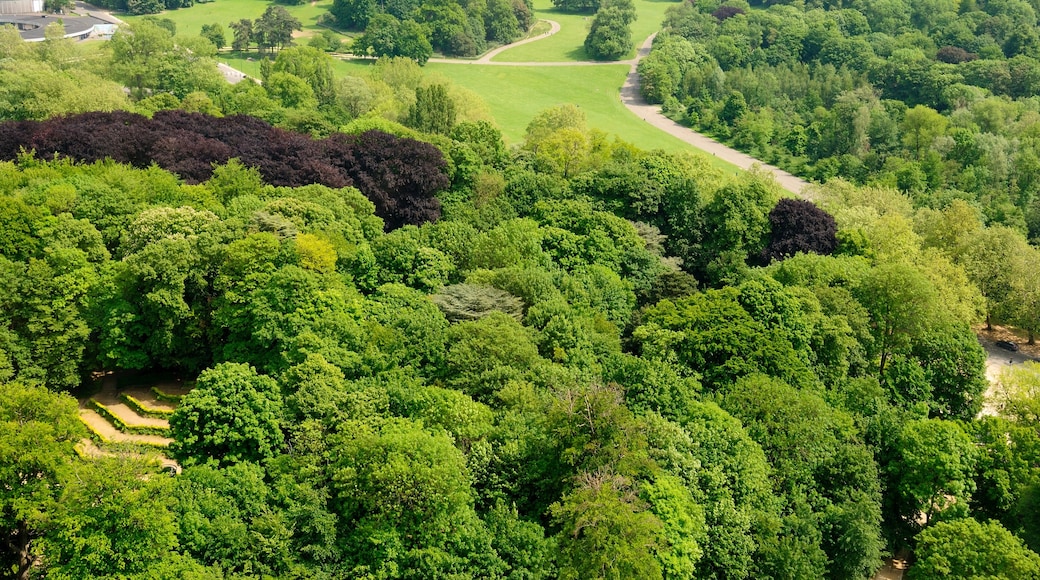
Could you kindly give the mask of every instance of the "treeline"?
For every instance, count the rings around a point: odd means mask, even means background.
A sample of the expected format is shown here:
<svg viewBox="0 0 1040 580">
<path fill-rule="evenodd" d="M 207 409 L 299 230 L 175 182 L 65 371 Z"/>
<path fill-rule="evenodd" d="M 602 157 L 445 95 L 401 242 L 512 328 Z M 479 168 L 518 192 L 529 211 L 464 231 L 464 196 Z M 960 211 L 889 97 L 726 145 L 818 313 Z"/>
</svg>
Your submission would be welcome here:
<svg viewBox="0 0 1040 580">
<path fill-rule="evenodd" d="M 335 0 L 329 13 L 336 24 L 346 29 L 364 31 L 354 42 L 352 50 L 356 54 L 382 57 L 404 56 L 424 64 L 434 51 L 453 56 L 473 56 L 486 51 L 489 43 L 507 44 L 520 38 L 534 23 L 531 0 L 488 0 L 484 2 L 473 2 L 405 0 L 387 3 L 370 0 Z"/>
<path fill-rule="evenodd" d="M 784 2 L 753 8 L 742 2 L 684 4 L 671 8 L 651 55 L 641 64 L 644 95 L 652 102 L 662 103 L 667 114 L 728 141 L 758 157 L 822 182 L 838 175 L 858 183 L 896 187 L 913 197 L 916 205 L 938 208 L 956 198 L 979 204 L 990 221 L 1018 229 L 1034 239 L 1040 234 L 1040 206 L 1038 201 L 1037 144 L 1032 135 L 1038 108 L 1034 97 L 1040 89 L 1040 44 L 1037 40 L 1037 8 L 1026 2 L 901 2 L 853 3 L 837 8 L 807 3 L 804 9 Z"/>
<path fill-rule="evenodd" d="M 447 164 L 439 149 L 430 144 L 373 130 L 356 135 L 337 134 L 321 140 L 275 128 L 256 118 L 241 115 L 219 118 L 180 111 L 158 111 L 151 119 L 131 113 L 87 113 L 44 121 L 0 122 L 0 160 L 14 161 L 22 152 L 31 151 L 43 158 L 62 157 L 79 163 L 109 160 L 144 168 L 154 163 L 190 184 L 210 180 L 216 167 L 233 159 L 258 171 L 267 184 L 290 187 L 319 184 L 335 188 L 355 186 L 375 204 L 377 213 L 390 229 L 437 220 L 441 208 L 435 194 L 448 188 Z"/>
<path fill-rule="evenodd" d="M 782 200 L 776 184 L 756 174 L 726 179 L 699 157 L 639 150 L 588 128 L 579 109 L 559 106 L 532 120 L 523 145 L 511 153 L 487 126 L 456 135 L 474 151 L 468 179 L 450 181 L 439 220 L 387 230 L 372 203 L 353 188 L 271 186 L 257 168 L 229 160 L 199 184 L 188 184 L 161 168 L 23 156 L 0 164 L 0 381 L 0 461 L 5 503 L 3 567 L 56 577 L 357 578 L 610 578 L 864 578 L 878 568 L 882 553 L 917 542 L 920 577 L 927 577 L 931 554 L 946 555 L 980 575 L 1040 571 L 1035 494 L 1040 487 L 1033 391 L 1013 397 L 1004 418 L 974 419 L 982 404 L 985 354 L 969 326 L 987 305 L 971 265 L 955 248 L 985 247 L 990 231 L 964 203 L 942 211 L 919 209 L 895 189 L 866 189 L 839 182 L 815 190 L 816 203 Z M 82 435 L 71 399 L 50 392 L 75 387 L 92 371 L 151 367 L 199 375 L 196 387 L 171 418 L 172 454 L 186 469 L 176 478 L 150 476 L 134 459 L 79 459 L 71 446 Z M 976 551 L 959 558 L 965 541 Z"/>
<path fill-rule="evenodd" d="M 342 130 L 352 133 L 383 128 L 383 119 L 403 123 L 416 130 L 447 135 L 456 124 L 491 120 L 485 104 L 472 91 L 425 78 L 417 63 L 404 58 L 384 58 L 360 76 L 333 77 L 331 57 L 315 47 L 290 47 L 279 50 L 275 58 L 262 60 L 260 84 L 247 79 L 232 85 L 225 80 L 216 67 L 216 46 L 204 36 L 175 35 L 166 22 L 157 19 L 121 27 L 111 42 L 111 54 L 82 54 L 77 45 L 59 35 L 41 43 L 22 43 L 14 27 L 0 27 L 0 120 L 45 120 L 55 116 L 102 110 L 124 110 L 150 116 L 159 111 L 176 109 L 212 115 L 250 115 L 276 126 L 323 137 Z M 248 26 L 255 31 L 256 21 Z"/>
</svg>

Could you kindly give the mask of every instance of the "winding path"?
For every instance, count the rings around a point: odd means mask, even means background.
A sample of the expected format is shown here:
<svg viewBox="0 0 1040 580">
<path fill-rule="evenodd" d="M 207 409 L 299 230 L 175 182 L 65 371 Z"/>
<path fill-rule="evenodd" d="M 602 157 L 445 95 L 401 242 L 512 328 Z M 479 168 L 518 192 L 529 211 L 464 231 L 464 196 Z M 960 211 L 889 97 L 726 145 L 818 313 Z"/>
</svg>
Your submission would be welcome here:
<svg viewBox="0 0 1040 580">
<path fill-rule="evenodd" d="M 603 66 L 628 64 L 631 68 L 620 91 L 621 102 L 633 113 L 655 127 L 697 148 L 744 170 L 756 169 L 773 175 L 780 186 L 799 197 L 810 198 L 811 193 L 808 182 L 780 168 L 770 165 L 679 124 L 663 115 L 657 106 L 648 104 L 641 94 L 638 67 L 639 62 L 648 55 L 657 33 L 652 34 L 641 44 L 634 59 L 604 62 L 596 61 L 540 62 L 498 62 L 491 60 L 502 52 L 521 45 L 545 39 L 559 32 L 561 26 L 557 21 L 544 20 L 550 24 L 550 30 L 542 34 L 499 47 L 474 60 L 439 58 L 431 58 L 428 62 L 464 65 L 545 67 L 580 66 Z M 249 76 L 223 63 L 219 63 L 218 67 L 229 83 L 236 83 Z"/>
<path fill-rule="evenodd" d="M 657 33 L 650 35 L 640 46 L 634 59 L 607 62 L 591 61 L 547 62 L 495 62 L 490 59 L 504 51 L 517 46 L 547 38 L 560 30 L 560 24 L 554 21 L 548 21 L 552 28 L 546 33 L 497 48 L 476 60 L 444 59 L 430 59 L 430 62 L 450 64 L 473 64 L 497 66 L 593 66 L 627 64 L 631 67 L 620 92 L 621 102 L 633 113 L 655 127 L 703 151 L 745 170 L 757 169 L 771 174 L 784 189 L 800 197 L 809 197 L 808 182 L 786 171 L 763 162 L 682 125 L 664 116 L 657 106 L 648 104 L 641 94 L 638 67 L 640 61 L 648 55 Z"/>
<path fill-rule="evenodd" d="M 648 104 L 641 94 L 638 64 L 649 53 L 656 33 L 646 39 L 637 51 L 637 57 L 630 61 L 631 68 L 620 94 L 622 103 L 631 111 L 655 127 L 697 148 L 745 170 L 755 168 L 772 174 L 782 188 L 803 198 L 811 196 L 807 190 L 808 182 L 782 169 L 765 163 L 673 121 L 662 114 L 657 106 Z"/>
</svg>

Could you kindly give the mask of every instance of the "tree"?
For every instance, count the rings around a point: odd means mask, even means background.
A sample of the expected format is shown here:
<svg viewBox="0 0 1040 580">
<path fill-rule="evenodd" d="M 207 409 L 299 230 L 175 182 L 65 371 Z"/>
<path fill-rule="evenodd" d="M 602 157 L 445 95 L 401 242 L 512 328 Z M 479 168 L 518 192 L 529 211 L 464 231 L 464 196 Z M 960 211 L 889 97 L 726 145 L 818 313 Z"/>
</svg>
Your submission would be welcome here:
<svg viewBox="0 0 1040 580">
<path fill-rule="evenodd" d="M 966 512 L 974 484 L 972 477 L 977 453 L 973 441 L 957 423 L 936 419 L 920 419 L 906 423 L 899 435 L 897 446 L 898 458 L 887 467 L 897 482 L 895 490 L 898 500 L 902 502 L 899 515 L 907 525 L 913 525 L 922 516 L 926 527 L 936 516 L 948 520 Z"/>
<path fill-rule="evenodd" d="M 226 465 L 247 461 L 261 461 L 274 456 L 283 444 L 281 425 L 282 404 L 277 385 L 273 379 L 256 373 L 254 367 L 238 363 L 223 363 L 200 374 L 196 387 L 182 401 L 170 419 L 171 434 L 175 440 L 169 451 L 182 463 L 203 463 L 210 459 Z"/>
<path fill-rule="evenodd" d="M 201 29 L 200 34 L 202 37 L 208 39 L 219 50 L 226 46 L 226 36 L 224 28 L 221 24 L 217 23 L 212 24 L 204 24 Z"/>
<path fill-rule="evenodd" d="M 446 85 L 441 84 L 435 84 L 424 87 L 418 87 L 415 91 L 416 101 L 410 108 L 405 125 L 426 133 L 448 134 L 455 124 L 456 116 L 455 105 L 448 93 Z"/>
<path fill-rule="evenodd" d="M 893 354 L 905 352 L 914 340 L 932 327 L 940 310 L 935 289 L 931 282 L 915 268 L 907 264 L 896 262 L 877 266 L 864 275 L 855 291 L 860 302 L 870 313 L 872 321 L 872 330 L 879 355 L 878 375 L 884 383 L 886 367 Z"/>
<path fill-rule="evenodd" d="M 244 51 L 248 50 L 249 46 L 253 39 L 253 22 L 248 19 L 241 19 L 228 25 L 233 31 L 232 50 L 237 51 Z"/>
<path fill-rule="evenodd" d="M 631 36 L 630 21 L 628 16 L 620 7 L 612 5 L 605 5 L 597 11 L 585 40 L 584 45 L 587 54 L 597 60 L 618 60 L 630 52 L 633 45 Z"/>
<path fill-rule="evenodd" d="M 53 393 L 43 388 L 10 383 L 0 385 L 0 532 L 5 540 L 0 551 L 0 564 L 6 576 L 20 580 L 28 580 L 40 563 L 39 540 L 52 530 L 59 511 L 63 483 L 69 470 L 76 459 L 73 447 L 85 433 L 77 415 L 76 401 L 67 395 Z"/>
<path fill-rule="evenodd" d="M 937 137 L 944 133 L 947 123 L 947 119 L 933 109 L 923 105 L 919 105 L 906 112 L 901 128 L 903 133 L 903 144 L 914 153 L 916 159 L 921 160 L 923 153 Z"/>
<path fill-rule="evenodd" d="M 284 7 L 276 5 L 270 5 L 265 11 L 261 17 L 256 20 L 253 27 L 253 32 L 256 42 L 262 54 L 268 48 L 284 48 L 292 45 L 292 32 L 302 30 L 302 23 L 290 14 Z"/>
<path fill-rule="evenodd" d="M 45 565 L 48 578 L 78 578 L 115 576 L 134 577 L 170 566 L 181 568 L 181 574 L 193 568 L 196 574 L 203 572 L 200 566 L 177 554 L 176 522 L 166 496 L 172 483 L 169 478 L 155 476 L 154 468 L 142 462 L 120 458 L 99 458 L 77 464 L 68 478 L 62 491 L 62 509 L 54 530 L 44 544 Z"/>
<path fill-rule="evenodd" d="M 391 14 L 381 13 L 373 17 L 366 28 L 364 34 L 355 40 L 351 50 L 355 54 L 382 57 L 402 56 L 413 60 L 423 66 L 432 54 L 433 49 L 425 28 L 412 20 L 400 21 Z"/>
<path fill-rule="evenodd" d="M 484 16 L 484 22 L 488 40 L 506 44 L 510 43 L 518 39 L 521 33 L 521 25 L 518 21 L 513 2 L 509 0 L 489 0 L 487 11 Z M 518 4 L 523 6 L 522 1 Z"/>
<path fill-rule="evenodd" d="M 320 105 L 328 105 L 332 103 L 335 96 L 331 57 L 316 48 L 310 47 L 292 47 L 280 51 L 272 66 L 272 71 L 276 73 L 287 73 L 303 79 L 311 88 Z"/>
<path fill-rule="evenodd" d="M 330 12 L 340 26 L 348 29 L 359 30 L 365 30 L 368 26 L 371 20 L 377 13 L 376 4 L 375 0 L 334 0 Z"/>
<path fill-rule="evenodd" d="M 832 216 L 809 201 L 784 198 L 777 203 L 768 215 L 770 226 L 769 243 L 762 253 L 763 262 L 767 263 L 773 260 L 781 260 L 800 252 L 830 255 L 837 249 L 837 226 Z"/>
<path fill-rule="evenodd" d="M 1014 289 L 1022 287 L 1024 282 L 1031 274 L 1026 267 L 1026 261 L 1031 255 L 1029 246 L 1020 232 L 1005 226 L 996 225 L 977 230 L 966 242 L 966 246 L 960 260 L 970 278 L 978 288 L 986 302 L 987 330 L 991 330 L 994 319 L 1001 321 L 1007 319 L 1014 320 L 1014 313 L 1019 301 L 1028 297 L 1012 294 Z"/>
<path fill-rule="evenodd" d="M 969 517 L 947 522 L 940 522 L 922 531 L 917 538 L 916 561 L 908 573 L 909 580 L 937 579 L 1002 578 L 1034 578 L 1040 575 L 1040 556 L 1023 545 L 1021 540 L 995 521 L 981 523 Z"/>
<path fill-rule="evenodd" d="M 663 524 L 634 490 L 630 480 L 617 474 L 603 470 L 595 473 L 585 473 L 580 476 L 576 487 L 550 508 L 554 520 L 562 527 L 560 539 L 560 577 L 567 579 L 590 579 L 601 580 L 627 578 L 662 579 L 662 569 L 654 553 L 664 549 Z"/>
<path fill-rule="evenodd" d="M 133 89 L 138 96 L 143 96 L 145 88 L 153 88 L 159 80 L 160 63 L 173 49 L 172 35 L 165 29 L 147 21 L 140 22 L 119 28 L 111 40 L 113 75 Z"/>
</svg>

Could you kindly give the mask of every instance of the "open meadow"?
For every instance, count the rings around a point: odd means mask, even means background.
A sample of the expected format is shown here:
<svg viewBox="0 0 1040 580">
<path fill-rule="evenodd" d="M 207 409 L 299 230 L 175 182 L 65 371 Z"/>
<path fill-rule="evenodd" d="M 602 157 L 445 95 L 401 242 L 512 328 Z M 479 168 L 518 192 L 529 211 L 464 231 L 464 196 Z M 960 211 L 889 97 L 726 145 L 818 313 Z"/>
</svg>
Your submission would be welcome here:
<svg viewBox="0 0 1040 580">
<path fill-rule="evenodd" d="M 698 151 L 690 145 L 653 127 L 626 109 L 619 99 L 619 92 L 629 70 L 628 64 L 585 66 L 562 66 L 547 63 L 576 63 L 587 59 L 583 46 L 590 16 L 560 12 L 553 7 L 551 0 L 535 0 L 537 18 L 559 22 L 562 30 L 547 38 L 506 50 L 495 57 L 493 62 L 545 62 L 545 66 L 529 66 L 428 63 L 424 70 L 472 91 L 484 100 L 509 143 L 519 143 L 527 125 L 539 111 L 561 104 L 575 104 L 585 111 L 589 126 L 616 135 L 642 149 L 661 149 L 671 151 Z M 264 0 L 218 0 L 189 8 L 164 12 L 159 16 L 175 21 L 179 34 L 197 34 L 204 24 L 219 23 L 226 27 L 238 19 L 259 17 L 270 3 Z M 658 29 L 667 8 L 676 2 L 659 0 L 635 0 L 639 16 L 633 27 L 633 39 L 637 44 Z M 332 0 L 321 0 L 297 6 L 284 6 L 305 26 L 302 35 L 309 35 L 320 29 L 318 20 L 332 5 Z M 259 61 L 255 52 L 242 53 L 220 52 L 219 60 L 254 77 L 259 75 Z M 337 58 L 334 65 L 335 76 L 361 75 L 372 62 Z M 712 157 L 712 163 L 727 171 L 737 171 L 736 167 Z M 546 23 L 540 21 L 531 33 L 537 34 L 546 29 Z M 141 18 L 125 16 L 130 21 Z"/>
<path fill-rule="evenodd" d="M 229 23 L 244 19 L 258 19 L 272 3 L 266 0 L 217 0 L 212 2 L 197 4 L 192 7 L 165 11 L 159 14 L 159 18 L 167 18 L 176 23 L 178 34 L 198 35 L 203 25 L 216 23 L 228 28 Z M 319 0 L 298 5 L 279 4 L 300 21 L 304 29 L 300 36 L 310 36 L 322 28 L 318 23 L 319 18 L 331 8 L 333 0 Z M 119 14 L 120 18 L 130 23 L 147 17 Z M 228 43 L 232 36 L 228 30 Z"/>
<path fill-rule="evenodd" d="M 497 62 L 569 62 L 589 60 L 584 48 L 584 42 L 592 18 L 591 14 L 570 13 L 561 11 L 554 7 L 551 0 L 534 0 L 535 14 L 538 19 L 555 21 L 561 24 L 561 30 L 556 34 L 546 39 L 510 49 L 491 59 Z M 632 25 L 632 39 L 636 46 L 659 29 L 667 8 L 679 4 L 671 0 L 635 0 L 638 18 Z M 634 47 L 626 58 L 634 58 L 636 52 Z"/>
</svg>

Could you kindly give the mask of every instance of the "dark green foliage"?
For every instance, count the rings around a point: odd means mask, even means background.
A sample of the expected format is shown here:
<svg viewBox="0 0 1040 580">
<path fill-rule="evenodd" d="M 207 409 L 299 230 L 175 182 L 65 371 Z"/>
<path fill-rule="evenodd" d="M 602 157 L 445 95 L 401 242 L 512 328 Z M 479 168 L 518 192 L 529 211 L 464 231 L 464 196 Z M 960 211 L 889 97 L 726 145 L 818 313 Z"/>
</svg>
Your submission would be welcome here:
<svg viewBox="0 0 1040 580">
<path fill-rule="evenodd" d="M 592 22 L 589 33 L 585 40 L 584 45 L 587 54 L 595 60 L 619 60 L 631 51 L 633 46 L 630 27 L 630 21 L 626 13 L 620 7 L 610 5 L 599 8 Z"/>
<path fill-rule="evenodd" d="M 252 39 L 258 46 L 262 54 L 266 49 L 279 48 L 284 48 L 292 45 L 292 35 L 294 31 L 302 30 L 302 24 L 283 7 L 271 4 L 265 11 L 262 16 L 253 23 L 252 34 Z"/>
<path fill-rule="evenodd" d="M 352 50 L 355 54 L 382 57 L 405 57 L 414 60 L 421 65 L 425 64 L 432 54 L 433 49 L 425 29 L 412 20 L 399 20 L 390 14 L 383 13 L 373 16 L 367 26 L 363 35 L 355 39 Z"/>
</svg>

